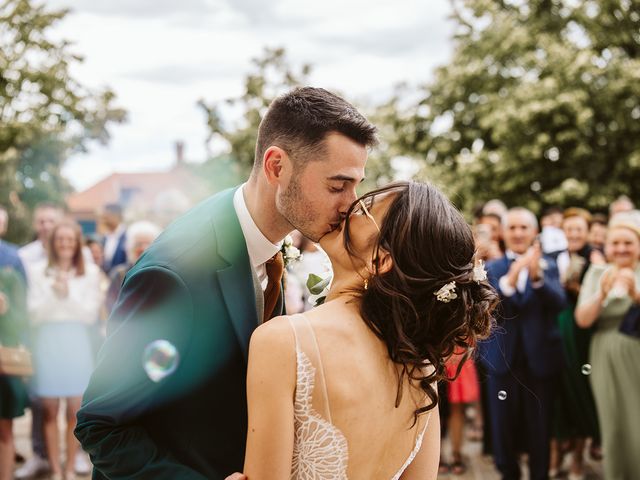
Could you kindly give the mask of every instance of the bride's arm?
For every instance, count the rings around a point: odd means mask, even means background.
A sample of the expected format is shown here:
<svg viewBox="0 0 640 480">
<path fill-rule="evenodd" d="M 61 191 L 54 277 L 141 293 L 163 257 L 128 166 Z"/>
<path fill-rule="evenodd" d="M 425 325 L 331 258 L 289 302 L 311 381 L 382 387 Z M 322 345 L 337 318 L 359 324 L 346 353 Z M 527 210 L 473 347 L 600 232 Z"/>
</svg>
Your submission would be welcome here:
<svg viewBox="0 0 640 480">
<path fill-rule="evenodd" d="M 438 406 L 430 411 L 430 418 L 423 439 L 422 445 L 417 455 L 413 461 L 401 476 L 401 480 L 435 480 L 437 477 L 440 454 L 440 420 Z"/>
<path fill-rule="evenodd" d="M 292 329 L 286 317 L 278 317 L 259 327 L 252 335 L 249 350 L 249 361 L 247 377 L 248 427 L 244 472 L 250 480 L 286 480 L 290 478 L 294 439 L 294 420 L 293 403 L 296 381 L 296 367 L 295 342 Z"/>
</svg>

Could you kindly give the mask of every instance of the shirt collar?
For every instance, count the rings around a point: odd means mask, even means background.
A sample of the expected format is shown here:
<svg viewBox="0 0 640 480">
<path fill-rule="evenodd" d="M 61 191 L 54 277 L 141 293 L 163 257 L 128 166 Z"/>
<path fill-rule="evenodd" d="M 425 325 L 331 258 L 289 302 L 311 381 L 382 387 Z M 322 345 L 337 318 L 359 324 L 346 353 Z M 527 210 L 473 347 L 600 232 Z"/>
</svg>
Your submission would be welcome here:
<svg viewBox="0 0 640 480">
<path fill-rule="evenodd" d="M 120 223 L 116 229 L 114 231 L 109 234 L 107 234 L 107 237 L 120 237 L 126 230 L 126 226 L 124 223 Z"/>
<path fill-rule="evenodd" d="M 521 256 L 522 255 L 518 254 L 511 250 L 506 250 L 505 255 L 509 260 L 514 260 Z"/>
<path fill-rule="evenodd" d="M 246 243 L 251 263 L 254 269 L 263 264 L 277 253 L 281 249 L 282 243 L 274 244 L 266 238 L 257 226 L 250 213 L 247 207 L 244 196 L 244 189 L 246 183 L 238 188 L 234 194 L 233 203 Z"/>
</svg>

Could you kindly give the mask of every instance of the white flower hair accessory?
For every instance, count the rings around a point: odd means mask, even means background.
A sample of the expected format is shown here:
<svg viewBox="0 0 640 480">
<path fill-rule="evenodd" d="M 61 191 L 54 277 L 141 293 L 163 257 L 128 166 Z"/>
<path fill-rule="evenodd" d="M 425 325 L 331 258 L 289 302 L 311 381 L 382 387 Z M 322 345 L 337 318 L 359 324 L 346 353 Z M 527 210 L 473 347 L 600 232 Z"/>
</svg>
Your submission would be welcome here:
<svg viewBox="0 0 640 480">
<path fill-rule="evenodd" d="M 474 267 L 472 273 L 472 280 L 478 283 L 487 280 L 487 272 L 485 268 L 483 260 L 479 260 L 477 264 Z"/>
<path fill-rule="evenodd" d="M 455 290 L 456 286 L 455 281 L 446 284 L 433 294 L 437 297 L 438 301 L 445 303 L 449 303 L 453 299 L 457 298 L 457 294 Z"/>
</svg>

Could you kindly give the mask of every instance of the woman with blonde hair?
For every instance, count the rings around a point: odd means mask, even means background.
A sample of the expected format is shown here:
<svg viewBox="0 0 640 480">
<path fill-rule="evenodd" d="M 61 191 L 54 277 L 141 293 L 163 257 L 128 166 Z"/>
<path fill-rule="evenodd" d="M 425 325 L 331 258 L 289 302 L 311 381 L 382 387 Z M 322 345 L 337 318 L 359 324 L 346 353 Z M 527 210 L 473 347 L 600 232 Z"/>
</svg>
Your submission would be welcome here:
<svg viewBox="0 0 640 480">
<path fill-rule="evenodd" d="M 604 456 L 604 475 L 607 480 L 622 480 L 640 478 L 640 464 L 637 457 L 640 450 L 640 370 L 640 341 L 638 329 L 638 305 L 640 301 L 640 211 L 619 213 L 610 221 L 605 246 L 608 265 L 591 265 L 585 276 L 578 300 L 575 316 L 577 324 L 583 328 L 595 327 L 590 349 L 589 362 L 585 371 L 589 373 L 600 423 Z"/>
<path fill-rule="evenodd" d="M 96 321 L 102 301 L 99 268 L 94 264 L 84 263 L 82 251 L 82 233 L 79 225 L 74 220 L 64 219 L 54 227 L 50 239 L 48 260 L 32 266 L 29 270 L 30 287 L 28 294 L 28 305 L 31 321 L 34 327 L 33 341 L 35 370 L 33 389 L 36 395 L 41 398 L 44 409 L 44 432 L 53 479 L 63 479 L 62 472 L 57 418 L 61 399 L 66 399 L 66 470 L 64 478 L 68 480 L 74 478 L 74 459 L 79 445 L 73 434 L 76 421 L 76 414 L 81 404 L 82 395 L 88 383 L 93 367 L 93 359 L 88 327 Z"/>
</svg>

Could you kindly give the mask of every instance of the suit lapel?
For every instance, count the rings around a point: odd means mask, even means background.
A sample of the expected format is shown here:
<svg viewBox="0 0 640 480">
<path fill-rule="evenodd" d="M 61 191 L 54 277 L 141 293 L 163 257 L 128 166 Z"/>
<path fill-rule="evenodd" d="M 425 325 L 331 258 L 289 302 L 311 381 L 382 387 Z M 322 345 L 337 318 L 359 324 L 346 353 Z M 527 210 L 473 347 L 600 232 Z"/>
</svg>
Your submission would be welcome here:
<svg viewBox="0 0 640 480">
<path fill-rule="evenodd" d="M 233 196 L 236 188 L 224 193 L 219 203 L 219 207 L 212 214 L 212 222 L 214 227 L 217 243 L 217 253 L 229 264 L 217 271 L 220 286 L 231 321 L 246 361 L 248 357 L 248 345 L 251 334 L 258 324 L 257 310 L 252 269 L 250 263 L 245 240 L 233 204 Z"/>
</svg>

